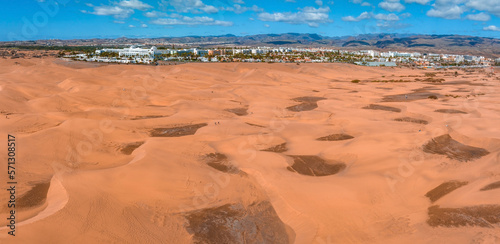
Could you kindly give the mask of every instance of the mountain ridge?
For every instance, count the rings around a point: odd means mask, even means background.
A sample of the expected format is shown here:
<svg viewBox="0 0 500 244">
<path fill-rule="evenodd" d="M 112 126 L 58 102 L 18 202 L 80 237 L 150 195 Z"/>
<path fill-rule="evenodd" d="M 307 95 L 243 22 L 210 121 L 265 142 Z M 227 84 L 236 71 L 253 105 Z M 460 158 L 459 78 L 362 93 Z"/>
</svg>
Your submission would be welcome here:
<svg viewBox="0 0 500 244">
<path fill-rule="evenodd" d="M 201 47 L 246 46 L 250 47 L 265 46 L 321 47 L 331 47 L 340 49 L 355 50 L 370 49 L 382 51 L 390 50 L 395 51 L 406 51 L 444 53 L 456 53 L 494 57 L 500 57 L 500 39 L 491 37 L 483 37 L 463 35 L 409 34 L 388 33 L 370 34 L 365 34 L 354 36 L 336 36 L 338 37 L 325 36 L 314 33 L 284 33 L 280 34 L 263 34 L 240 36 L 230 34 L 209 36 L 200 36 L 196 35 L 180 37 L 132 38 L 127 37 L 99 39 L 99 38 L 86 39 L 21 41 L 9 42 L 0 42 L 0 46 L 13 45 L 21 46 L 26 45 L 50 45 L 47 43 L 56 43 L 60 45 L 107 45 L 111 44 L 120 45 L 136 44 L 155 45 L 169 45 Z"/>
</svg>

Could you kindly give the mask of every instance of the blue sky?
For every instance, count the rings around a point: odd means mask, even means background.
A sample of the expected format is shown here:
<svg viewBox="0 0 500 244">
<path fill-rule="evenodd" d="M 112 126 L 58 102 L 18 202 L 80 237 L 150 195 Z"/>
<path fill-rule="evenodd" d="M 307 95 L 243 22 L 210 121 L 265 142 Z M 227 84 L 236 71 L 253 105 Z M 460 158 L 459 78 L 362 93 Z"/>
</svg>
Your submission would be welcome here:
<svg viewBox="0 0 500 244">
<path fill-rule="evenodd" d="M 338 36 L 380 33 L 456 34 L 500 38 L 500 0 L 380 0 L 376 1 L 366 0 L 322 0 L 161 0 L 18 0 L 14 1 L 4 0 L 0 9 L 0 41 L 19 40 L 92 38 L 141 37 L 153 37 L 199 35 L 222 35 L 227 34 L 242 35 L 295 32 L 302 33 L 315 33 L 327 36 Z"/>
</svg>

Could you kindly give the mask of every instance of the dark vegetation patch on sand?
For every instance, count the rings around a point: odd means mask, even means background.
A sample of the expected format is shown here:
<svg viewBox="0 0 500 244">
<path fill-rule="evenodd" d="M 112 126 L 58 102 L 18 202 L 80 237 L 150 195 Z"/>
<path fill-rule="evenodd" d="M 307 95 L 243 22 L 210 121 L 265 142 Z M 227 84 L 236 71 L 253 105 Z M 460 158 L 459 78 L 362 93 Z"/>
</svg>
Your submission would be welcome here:
<svg viewBox="0 0 500 244">
<path fill-rule="evenodd" d="M 466 88 L 459 88 L 450 92 L 470 92 L 472 91 Z"/>
<path fill-rule="evenodd" d="M 449 181 L 441 184 L 435 188 L 425 194 L 426 198 L 427 196 L 431 201 L 433 203 L 442 197 L 459 188 L 463 186 L 468 184 L 468 182 L 464 181 Z"/>
<path fill-rule="evenodd" d="M 490 153 L 485 149 L 466 145 L 465 145 L 453 139 L 449 134 L 446 134 L 441 136 L 434 138 L 423 146 L 423 151 L 427 153 L 431 153 L 436 154 L 445 155 L 449 158 L 464 162 L 473 160 L 478 159 Z"/>
<path fill-rule="evenodd" d="M 363 109 L 380 110 L 395 112 L 401 112 L 401 109 L 393 107 L 380 105 L 375 104 L 371 104 L 368 106 L 363 107 Z"/>
<path fill-rule="evenodd" d="M 317 102 L 321 100 L 325 100 L 327 98 L 319 97 L 314 97 L 311 96 L 307 97 L 298 97 L 291 100 L 298 102 L 302 102 L 299 104 L 287 107 L 288 110 L 295 112 L 305 111 L 309 111 L 314 109 L 318 107 Z"/>
<path fill-rule="evenodd" d="M 477 206 L 473 206 L 460 208 L 441 208 L 438 206 L 432 206 L 428 208 L 428 212 L 429 218 L 427 222 L 430 226 L 437 227 L 439 226 L 450 227 L 471 226 L 488 227 L 492 228 L 494 224 L 500 223 L 500 205 L 481 205 Z"/>
<path fill-rule="evenodd" d="M 112 65 L 112 63 L 102 63 L 92 62 L 76 61 L 72 61 L 60 59 L 58 59 L 54 60 L 55 65 L 56 64 L 65 66 L 70 68 L 77 69 L 95 68 L 107 65 Z"/>
<path fill-rule="evenodd" d="M 287 143 L 283 143 L 278 145 L 262 150 L 263 151 L 274 152 L 279 153 L 286 152 L 288 150 L 287 145 Z"/>
<path fill-rule="evenodd" d="M 435 85 L 454 85 L 452 86 L 461 85 L 478 86 L 486 86 L 486 84 L 482 83 L 474 83 L 470 81 L 462 80 L 464 81 L 454 81 L 443 83 L 438 83 Z"/>
<path fill-rule="evenodd" d="M 159 115 L 150 115 L 148 116 L 138 116 L 130 119 L 133 120 L 142 120 L 147 119 L 162 118 L 167 116 Z"/>
<path fill-rule="evenodd" d="M 317 102 L 323 100 L 327 99 L 326 98 L 320 97 L 308 96 L 304 96 L 306 97 L 299 97 L 292 99 L 293 101 L 300 102 Z"/>
<path fill-rule="evenodd" d="M 204 162 L 211 167 L 222 172 L 235 174 L 239 173 L 239 170 L 232 165 L 230 163 L 226 155 L 219 153 L 209 153 L 204 156 L 203 159 Z"/>
<path fill-rule="evenodd" d="M 394 119 L 395 121 L 404 122 L 408 122 L 422 124 L 428 124 L 428 121 L 422 119 L 418 119 L 409 117 L 403 117 Z"/>
<path fill-rule="evenodd" d="M 287 107 L 288 110 L 295 112 L 308 111 L 316 109 L 318 107 L 317 103 L 302 103 L 300 104 L 299 104 Z"/>
<path fill-rule="evenodd" d="M 498 181 L 487 185 L 480 189 L 480 191 L 484 191 L 496 189 L 500 188 L 500 181 Z"/>
<path fill-rule="evenodd" d="M 287 167 L 287 169 L 293 172 L 296 172 L 303 175 L 314 176 L 323 176 L 332 175 L 337 173 L 346 168 L 346 164 L 339 162 L 328 162 L 321 158 L 317 156 L 312 156 L 298 155 L 296 156 L 289 156 L 293 158 L 294 162 L 292 166 Z"/>
<path fill-rule="evenodd" d="M 135 142 L 127 144 L 121 148 L 121 152 L 126 155 L 131 155 L 133 151 L 139 147 L 144 144 L 144 141 L 139 141 L 141 142 Z"/>
<path fill-rule="evenodd" d="M 45 203 L 47 195 L 50 185 L 50 181 L 46 181 L 48 182 L 43 182 L 35 184 L 30 190 L 17 199 L 16 203 L 16 207 L 21 209 L 26 208 L 28 208 L 38 206 L 44 203 Z"/>
<path fill-rule="evenodd" d="M 199 124 L 185 125 L 185 126 L 166 128 L 156 128 L 150 131 L 150 136 L 155 137 L 178 137 L 190 135 L 194 135 L 198 129 L 208 125 L 205 123 L 201 123 Z"/>
<path fill-rule="evenodd" d="M 403 83 L 410 82 L 414 82 L 410 80 L 404 80 L 402 79 L 398 80 L 392 79 L 390 80 L 373 80 L 370 82 L 375 82 L 375 83 L 379 82 L 384 83 L 392 83 L 399 82 Z"/>
<path fill-rule="evenodd" d="M 226 109 L 225 111 L 233 113 L 237 115 L 238 116 L 243 116 L 248 114 L 247 110 L 249 109 L 247 108 L 233 108 L 231 109 Z"/>
<path fill-rule="evenodd" d="M 262 127 L 260 128 L 265 128 L 265 126 L 260 125 L 247 122 L 244 122 L 247 124 L 251 126 Z"/>
<path fill-rule="evenodd" d="M 441 83 L 445 81 L 445 79 L 441 78 L 433 78 L 429 77 L 431 78 L 427 78 L 420 81 L 424 82 L 439 83 Z"/>
<path fill-rule="evenodd" d="M 188 223 L 187 230 L 194 235 L 194 243 L 218 244 L 223 243 L 269 243 L 288 244 L 293 239 L 288 236 L 286 225 L 281 221 L 273 207 L 267 200 L 262 202 L 254 203 L 246 207 L 241 204 L 228 204 L 221 206 L 212 208 L 208 208 L 192 212 L 186 216 Z"/>
<path fill-rule="evenodd" d="M 468 113 L 459 110 L 451 109 L 437 109 L 439 110 L 435 110 L 435 112 L 443 113 L 456 114 L 466 114 Z"/>
<path fill-rule="evenodd" d="M 353 139 L 354 137 L 350 135 L 346 134 L 332 134 L 330 135 L 318 138 L 315 140 L 322 141 L 337 141 Z"/>
<path fill-rule="evenodd" d="M 388 95 L 383 97 L 382 101 L 385 102 L 407 102 L 425 99 L 427 99 L 432 96 L 436 97 L 437 98 L 441 97 L 441 95 L 437 93 L 432 92 L 430 91 L 435 89 L 425 88 L 419 88 L 421 89 L 416 89 L 411 93 L 404 94 Z"/>
</svg>

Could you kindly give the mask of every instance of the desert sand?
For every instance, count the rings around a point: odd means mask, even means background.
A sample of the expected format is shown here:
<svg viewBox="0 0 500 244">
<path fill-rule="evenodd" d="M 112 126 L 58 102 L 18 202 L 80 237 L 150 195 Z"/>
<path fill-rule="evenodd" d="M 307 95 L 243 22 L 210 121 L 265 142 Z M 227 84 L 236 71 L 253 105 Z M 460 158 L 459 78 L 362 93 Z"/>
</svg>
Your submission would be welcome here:
<svg viewBox="0 0 500 244">
<path fill-rule="evenodd" d="M 500 243 L 500 75 L 489 70 L 434 70 L 381 67 L 363 67 L 347 64 L 266 64 L 230 63 L 173 65 L 169 66 L 75 64 L 48 58 L 32 59 L 0 60 L 0 128 L 3 139 L 10 133 L 17 137 L 17 228 L 15 238 L 7 234 L 8 191 L 0 192 L 0 243 Z M 6 170 L 7 146 L 0 148 L 2 169 Z M 6 171 L 1 173 L 1 185 L 6 182 Z"/>
</svg>

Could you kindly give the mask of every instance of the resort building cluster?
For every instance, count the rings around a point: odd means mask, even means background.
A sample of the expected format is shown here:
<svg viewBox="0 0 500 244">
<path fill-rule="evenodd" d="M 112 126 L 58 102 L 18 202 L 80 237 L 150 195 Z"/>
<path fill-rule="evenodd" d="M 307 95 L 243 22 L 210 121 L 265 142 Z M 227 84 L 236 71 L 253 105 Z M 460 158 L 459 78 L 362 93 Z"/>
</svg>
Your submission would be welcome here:
<svg viewBox="0 0 500 244">
<path fill-rule="evenodd" d="M 191 62 L 266 62 L 289 63 L 320 63 L 335 62 L 354 63 L 359 65 L 376 66 L 396 66 L 401 65 L 421 67 L 471 66 L 476 66 L 480 67 L 491 66 L 500 64 L 500 59 L 492 59 L 481 56 L 477 56 L 453 54 L 443 54 L 388 51 L 383 52 L 372 50 L 363 50 L 359 51 L 345 50 L 341 50 L 330 48 L 303 48 L 281 47 L 232 48 L 210 49 L 204 49 L 192 48 L 188 49 L 162 48 L 158 48 L 154 46 L 147 48 L 135 45 L 128 48 L 118 49 L 103 49 L 97 50 L 93 53 L 67 55 L 64 57 L 79 60 L 98 62 L 131 63 L 156 64 L 160 61 Z"/>
</svg>

